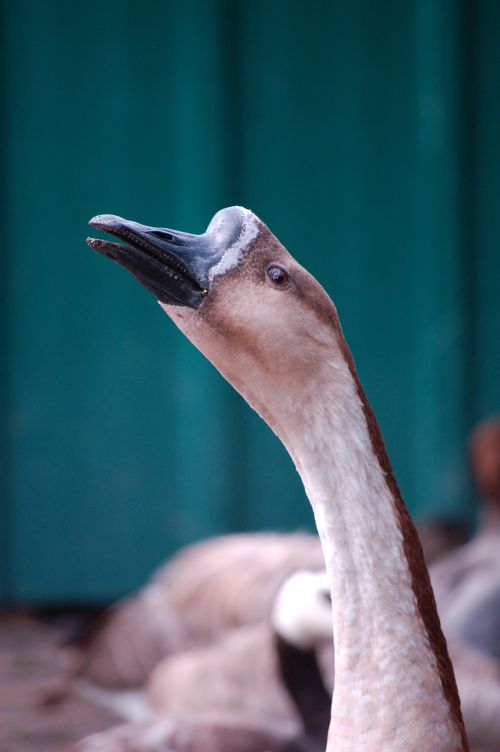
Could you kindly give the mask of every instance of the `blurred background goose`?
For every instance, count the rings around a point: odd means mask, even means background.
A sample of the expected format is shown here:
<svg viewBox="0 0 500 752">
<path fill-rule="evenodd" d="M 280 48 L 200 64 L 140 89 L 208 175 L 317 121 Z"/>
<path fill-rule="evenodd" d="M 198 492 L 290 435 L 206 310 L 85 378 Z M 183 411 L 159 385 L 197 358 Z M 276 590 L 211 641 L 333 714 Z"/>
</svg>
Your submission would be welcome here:
<svg viewBox="0 0 500 752">
<path fill-rule="evenodd" d="M 431 566 L 431 577 L 442 623 L 447 632 L 455 634 L 472 645 L 500 659 L 500 419 L 492 417 L 479 425 L 472 434 L 470 442 L 470 452 L 473 475 L 481 497 L 478 529 L 471 541 L 448 554 Z"/>
<path fill-rule="evenodd" d="M 142 714 L 149 724 L 128 724 L 82 741 L 77 750 L 161 750 L 233 750 L 322 752 L 325 747 L 330 719 L 331 695 L 325 686 L 316 655 L 317 646 L 331 637 L 331 603 L 326 572 L 301 571 L 292 575 L 283 583 L 274 601 L 270 622 L 234 628 L 209 647 L 199 647 L 166 657 L 153 672 L 144 693 L 114 692 L 79 683 L 84 695 L 126 717 L 137 718 Z"/>
<path fill-rule="evenodd" d="M 325 570 L 318 572 L 300 571 L 290 576 L 281 587 L 275 599 L 269 621 L 232 630 L 210 646 L 189 651 L 165 658 L 154 670 L 147 684 L 146 692 L 150 705 L 158 715 L 167 716 L 189 711 L 198 712 L 208 709 L 218 712 L 248 713 L 249 717 L 269 717 L 303 724 L 311 737 L 317 734 L 325 741 L 330 715 L 331 695 L 326 691 L 315 651 L 325 642 L 331 642 L 332 621 L 328 582 Z"/>
<path fill-rule="evenodd" d="M 113 606 L 79 639 L 63 650 L 63 660 L 71 675 L 83 676 L 101 686 L 114 687 L 131 687 L 143 685 L 152 670 L 164 656 L 197 646 L 210 644 L 232 628 L 268 620 L 277 594 L 285 579 L 298 570 L 323 568 L 324 562 L 319 538 L 309 534 L 248 533 L 215 537 L 186 547 L 164 565 L 139 592 Z"/>
</svg>

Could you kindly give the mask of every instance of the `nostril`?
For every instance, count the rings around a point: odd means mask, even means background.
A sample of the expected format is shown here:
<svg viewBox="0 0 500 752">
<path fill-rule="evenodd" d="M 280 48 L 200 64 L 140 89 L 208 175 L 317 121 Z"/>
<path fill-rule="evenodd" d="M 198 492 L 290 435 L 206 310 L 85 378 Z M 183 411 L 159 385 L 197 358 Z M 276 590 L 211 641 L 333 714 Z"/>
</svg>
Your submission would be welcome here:
<svg viewBox="0 0 500 752">
<path fill-rule="evenodd" d="M 162 230 L 155 230 L 151 232 L 152 235 L 161 240 L 164 240 L 170 242 L 175 242 L 176 238 L 172 234 Z"/>
</svg>

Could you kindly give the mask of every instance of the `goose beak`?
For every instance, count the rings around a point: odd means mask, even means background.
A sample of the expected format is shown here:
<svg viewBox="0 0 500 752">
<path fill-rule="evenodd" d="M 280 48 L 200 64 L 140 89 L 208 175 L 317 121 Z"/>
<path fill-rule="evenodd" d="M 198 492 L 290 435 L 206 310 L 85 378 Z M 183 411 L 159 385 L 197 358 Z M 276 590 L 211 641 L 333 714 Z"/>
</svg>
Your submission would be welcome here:
<svg viewBox="0 0 500 752">
<path fill-rule="evenodd" d="M 211 278 L 211 270 L 220 263 L 224 256 L 242 234 L 243 210 L 238 207 L 232 207 L 217 213 L 204 234 L 196 235 L 169 229 L 147 226 L 112 215 L 99 215 L 91 219 L 89 225 L 117 238 L 121 243 L 88 237 L 87 244 L 95 251 L 111 259 L 131 272 L 141 284 L 153 293 L 161 303 L 199 308 L 209 291 Z"/>
</svg>

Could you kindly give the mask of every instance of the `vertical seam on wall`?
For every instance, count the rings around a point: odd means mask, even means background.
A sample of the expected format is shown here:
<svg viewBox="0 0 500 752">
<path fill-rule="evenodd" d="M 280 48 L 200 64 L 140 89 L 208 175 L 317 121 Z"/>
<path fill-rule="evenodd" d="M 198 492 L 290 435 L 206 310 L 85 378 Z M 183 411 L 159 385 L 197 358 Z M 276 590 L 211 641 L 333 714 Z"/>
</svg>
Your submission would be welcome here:
<svg viewBox="0 0 500 752">
<path fill-rule="evenodd" d="M 7 140 L 8 126 L 7 117 L 3 116 L 1 130 L 1 138 L 2 170 L 0 176 L 0 198 L 3 214 L 0 271 L 2 288 L 0 298 L 0 344 L 2 355 L 2 364 L 0 368 L 0 412 L 1 420 L 0 453 L 0 601 L 10 601 L 12 595 L 12 558 L 11 554 L 12 512 L 11 457 L 10 447 L 11 433 L 10 397 L 11 389 L 9 374 L 9 311 L 8 307 L 9 293 L 9 258 L 6 227 L 8 219 L 6 208 L 7 204 Z M 0 94 L 5 111 L 7 104 L 7 55 L 6 46 L 7 4 L 2 4 L 1 15 L 0 46 Z"/>
<path fill-rule="evenodd" d="M 477 262 L 477 157 L 475 118 L 477 111 L 477 86 L 478 22 L 478 12 L 475 3 L 465 2 L 462 17 L 463 74 L 464 96 L 462 117 L 464 122 L 462 147 L 464 152 L 462 191 L 462 227 L 463 237 L 461 262 L 463 277 L 462 281 L 463 289 L 465 338 L 465 361 L 467 392 L 466 430 L 470 430 L 478 418 L 476 366 L 477 346 L 477 279 L 478 275 Z"/>
<path fill-rule="evenodd" d="M 242 12 L 240 0 L 220 0 L 219 12 L 220 26 L 221 68 L 224 90 L 224 120 L 226 128 L 225 161 L 226 159 L 224 192 L 228 197 L 226 203 L 230 205 L 239 204 L 246 205 L 242 169 L 242 93 L 243 89 L 241 57 L 242 53 Z M 234 495 L 232 506 L 234 514 L 232 527 L 238 530 L 245 530 L 250 526 L 248 485 L 246 479 L 249 467 L 248 445 L 244 429 L 245 423 L 243 418 L 246 407 L 238 394 L 232 390 L 229 407 L 232 414 L 232 429 L 237 445 L 236 461 L 231 469 L 232 474 L 231 485 Z"/>
</svg>

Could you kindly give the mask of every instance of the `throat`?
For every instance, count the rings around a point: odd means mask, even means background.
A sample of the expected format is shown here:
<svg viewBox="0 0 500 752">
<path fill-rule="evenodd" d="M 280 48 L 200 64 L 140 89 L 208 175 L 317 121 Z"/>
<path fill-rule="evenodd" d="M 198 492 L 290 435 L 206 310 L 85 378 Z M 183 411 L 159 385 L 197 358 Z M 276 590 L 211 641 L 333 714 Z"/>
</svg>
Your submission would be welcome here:
<svg viewBox="0 0 500 752">
<path fill-rule="evenodd" d="M 457 691 L 418 538 L 393 479 L 377 426 L 370 428 L 364 396 L 346 364 L 346 372 L 339 375 L 338 367 L 330 388 L 334 393 L 323 401 L 322 408 L 301 417 L 301 430 L 289 435 L 291 450 L 312 506 L 325 557 L 332 593 L 335 651 L 335 682 L 328 750 L 405 751 L 431 749 L 435 752 L 467 749 Z M 381 446 L 382 456 L 375 450 Z"/>
</svg>

